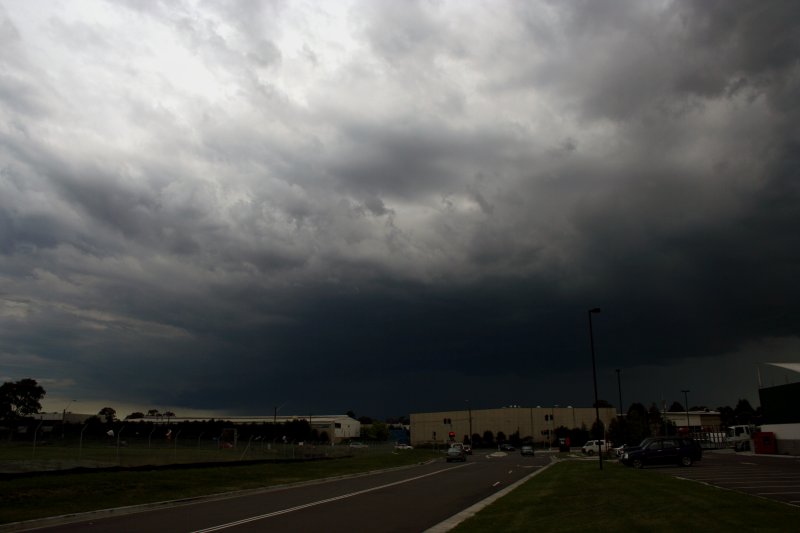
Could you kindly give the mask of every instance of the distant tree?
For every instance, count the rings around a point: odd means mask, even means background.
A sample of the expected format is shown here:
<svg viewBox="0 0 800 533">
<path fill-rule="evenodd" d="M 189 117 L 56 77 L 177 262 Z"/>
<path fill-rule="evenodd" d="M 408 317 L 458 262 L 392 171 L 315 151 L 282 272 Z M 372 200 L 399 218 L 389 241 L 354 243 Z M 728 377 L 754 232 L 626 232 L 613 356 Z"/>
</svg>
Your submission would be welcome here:
<svg viewBox="0 0 800 533">
<path fill-rule="evenodd" d="M 626 419 L 614 417 L 609 424 L 608 433 L 609 440 L 616 444 L 620 445 L 628 442 L 627 431 L 627 423 Z"/>
<path fill-rule="evenodd" d="M 174 412 L 170 411 L 164 411 L 166 412 L 162 413 L 163 416 L 168 418 L 169 419 L 170 417 L 174 417 L 176 416 Z"/>
<path fill-rule="evenodd" d="M 482 444 L 482 438 L 480 434 L 478 433 L 473 433 L 471 437 L 471 443 L 473 447 L 480 447 Z"/>
<path fill-rule="evenodd" d="M 345 415 L 351 418 L 356 419 L 356 415 L 354 411 L 352 410 L 348 410 Z"/>
<path fill-rule="evenodd" d="M 685 410 L 682 404 L 676 401 L 674 401 L 670 407 L 668 411 L 671 412 L 685 412 Z"/>
<path fill-rule="evenodd" d="M 125 417 L 126 420 L 138 419 L 142 419 L 145 415 L 143 413 L 139 412 L 133 412 Z"/>
<path fill-rule="evenodd" d="M 637 444 L 646 438 L 652 435 L 649 422 L 647 409 L 640 403 L 632 403 L 628 411 L 626 417 L 627 433 L 627 444 Z"/>
<path fill-rule="evenodd" d="M 103 407 L 98 413 L 99 416 L 104 417 L 107 423 L 112 423 L 116 418 L 116 412 L 114 408 L 108 407 Z"/>
<path fill-rule="evenodd" d="M 755 410 L 753 417 L 752 423 L 756 425 L 760 425 L 763 424 L 763 416 L 762 407 L 758 406 Z"/>
<path fill-rule="evenodd" d="M 15 382 L 5 382 L 0 387 L 0 417 L 5 418 L 16 418 L 26 416 L 40 412 L 41 408 L 40 401 L 46 393 L 43 387 L 38 384 L 36 380 L 30 378 L 26 378 Z"/>
<path fill-rule="evenodd" d="M 95 415 L 87 419 L 85 422 L 88 428 L 88 433 L 90 434 L 97 435 L 104 432 L 103 423 L 100 417 Z"/>
<path fill-rule="evenodd" d="M 498 444 L 502 444 L 502 443 L 506 442 L 507 438 L 504 432 L 502 431 L 498 431 L 496 435 L 496 440 Z"/>
<path fill-rule="evenodd" d="M 656 435 L 662 435 L 662 425 L 663 415 L 654 401 L 648 409 L 648 418 L 651 430 L 651 434 Z"/>
<path fill-rule="evenodd" d="M 735 408 L 734 409 L 734 414 L 736 422 L 741 425 L 747 424 L 751 424 L 755 415 L 755 411 L 747 399 L 739 399 Z"/>
<path fill-rule="evenodd" d="M 327 432 L 328 431 L 323 431 L 319 433 L 319 442 L 323 443 L 327 443 L 330 442 L 330 438 Z"/>
<path fill-rule="evenodd" d="M 492 431 L 488 430 L 487 430 L 483 432 L 482 440 L 483 444 L 488 447 L 492 447 L 494 444 L 494 435 Z"/>
<path fill-rule="evenodd" d="M 373 423 L 373 419 L 370 417 L 366 416 L 362 416 L 357 419 L 361 424 L 368 425 Z"/>
<path fill-rule="evenodd" d="M 572 445 L 581 445 L 591 439 L 590 433 L 585 424 L 582 424 L 581 428 L 572 428 L 569 433 L 569 437 Z"/>
<path fill-rule="evenodd" d="M 670 420 L 664 419 L 663 422 L 663 432 L 665 435 L 672 436 L 677 435 L 677 428 L 676 423 Z"/>
<path fill-rule="evenodd" d="M 388 426 L 384 422 L 378 421 L 373 421 L 371 425 L 369 425 L 366 435 L 366 438 L 377 441 L 386 441 L 389 436 L 389 431 Z"/>
<path fill-rule="evenodd" d="M 591 430 L 591 435 L 596 439 L 605 439 L 605 424 L 601 421 L 596 420 L 592 425 Z"/>
<path fill-rule="evenodd" d="M 725 406 L 723 407 L 717 407 L 717 410 L 720 414 L 720 421 L 722 426 L 726 428 L 731 426 L 736 425 L 736 418 L 734 413 L 734 409 L 729 406 Z"/>
</svg>

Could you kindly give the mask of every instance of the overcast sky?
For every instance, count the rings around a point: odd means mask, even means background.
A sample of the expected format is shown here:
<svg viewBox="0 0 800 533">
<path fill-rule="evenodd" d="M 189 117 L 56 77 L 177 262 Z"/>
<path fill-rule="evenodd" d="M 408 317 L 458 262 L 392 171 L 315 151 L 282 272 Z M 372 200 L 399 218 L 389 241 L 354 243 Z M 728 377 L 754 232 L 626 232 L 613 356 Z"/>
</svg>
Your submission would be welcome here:
<svg viewBox="0 0 800 533">
<path fill-rule="evenodd" d="M 0 1 L 0 380 L 35 378 L 47 388 L 46 409 L 90 412 L 108 404 L 121 412 L 151 409 L 248 414 L 332 413 L 390 416 L 429 410 L 529 405 L 590 406 L 593 398 L 587 309 L 602 307 L 593 318 L 600 396 L 618 405 L 617 368 L 621 369 L 624 404 L 681 401 L 687 388 L 691 405 L 734 405 L 740 397 L 758 404 L 756 372 L 760 362 L 800 360 L 800 1 L 782 1 L 203 1 Z M 764 380 L 797 380 L 784 370 Z"/>
</svg>

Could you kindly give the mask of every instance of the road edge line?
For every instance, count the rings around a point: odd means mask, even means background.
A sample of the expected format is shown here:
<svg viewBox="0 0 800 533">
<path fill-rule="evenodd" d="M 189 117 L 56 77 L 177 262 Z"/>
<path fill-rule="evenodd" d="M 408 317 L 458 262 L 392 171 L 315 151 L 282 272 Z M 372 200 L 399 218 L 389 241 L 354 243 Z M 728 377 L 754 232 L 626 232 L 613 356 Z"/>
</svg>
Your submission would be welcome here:
<svg viewBox="0 0 800 533">
<path fill-rule="evenodd" d="M 551 457 L 551 462 L 512 484 L 480 501 L 424 531 L 424 533 L 446 533 L 453 529 L 461 523 L 470 518 L 497 500 L 503 497 L 531 479 L 560 461 L 561 460 Z"/>
</svg>

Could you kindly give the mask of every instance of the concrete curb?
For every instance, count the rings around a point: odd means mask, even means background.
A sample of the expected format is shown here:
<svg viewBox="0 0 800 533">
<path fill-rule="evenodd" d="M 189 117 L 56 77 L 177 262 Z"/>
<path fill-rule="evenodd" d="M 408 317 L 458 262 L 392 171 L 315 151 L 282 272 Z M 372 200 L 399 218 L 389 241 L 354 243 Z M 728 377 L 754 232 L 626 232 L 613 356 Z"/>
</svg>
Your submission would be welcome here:
<svg viewBox="0 0 800 533">
<path fill-rule="evenodd" d="M 496 501 L 514 490 L 561 460 L 551 456 L 551 462 L 521 479 L 464 510 L 456 514 L 425 531 L 425 533 L 444 533 L 453 529 L 461 523 Z"/>
</svg>

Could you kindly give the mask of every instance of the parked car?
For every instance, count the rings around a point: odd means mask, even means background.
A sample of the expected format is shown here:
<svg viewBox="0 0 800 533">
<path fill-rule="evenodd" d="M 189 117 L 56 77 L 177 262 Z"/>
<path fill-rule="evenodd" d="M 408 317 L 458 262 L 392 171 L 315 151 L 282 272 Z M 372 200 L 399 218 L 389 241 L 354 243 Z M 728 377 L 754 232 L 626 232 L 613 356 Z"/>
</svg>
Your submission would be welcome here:
<svg viewBox="0 0 800 533">
<path fill-rule="evenodd" d="M 656 438 L 645 439 L 640 446 L 626 450 L 620 460 L 623 464 L 637 468 L 642 468 L 647 465 L 668 464 L 675 464 L 683 466 L 691 466 L 694 462 L 702 459 L 702 449 L 693 439 L 677 437 L 660 437 Z"/>
<path fill-rule="evenodd" d="M 396 450 L 410 450 L 415 449 L 410 445 L 406 443 L 398 443 L 394 446 Z"/>
<path fill-rule="evenodd" d="M 629 450 L 633 447 L 627 444 L 624 444 L 620 446 L 612 449 L 612 452 L 618 457 L 622 457 L 625 452 L 625 451 Z"/>
<path fill-rule="evenodd" d="M 592 455 L 601 451 L 608 452 L 611 447 L 611 443 L 605 440 L 591 440 L 587 441 L 581 449 L 582 453 L 589 455 Z"/>
<path fill-rule="evenodd" d="M 446 462 L 459 461 L 466 462 L 467 456 L 462 446 L 458 446 L 451 446 L 447 451 Z"/>
<path fill-rule="evenodd" d="M 467 444 L 465 444 L 464 443 L 463 448 L 466 454 L 471 455 L 473 453 L 471 445 Z"/>
<path fill-rule="evenodd" d="M 534 448 L 533 446 L 529 445 L 523 445 L 521 448 L 521 455 L 524 456 L 533 456 L 535 455 Z"/>
<path fill-rule="evenodd" d="M 504 444 L 500 444 L 499 449 L 501 451 L 511 452 L 515 451 L 515 447 L 513 445 L 506 443 L 502 443 Z"/>
<path fill-rule="evenodd" d="M 369 446 L 361 442 L 354 441 L 349 443 L 349 447 L 352 448 L 366 448 Z"/>
</svg>

